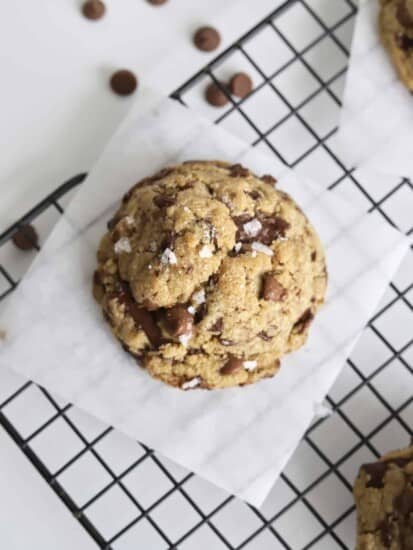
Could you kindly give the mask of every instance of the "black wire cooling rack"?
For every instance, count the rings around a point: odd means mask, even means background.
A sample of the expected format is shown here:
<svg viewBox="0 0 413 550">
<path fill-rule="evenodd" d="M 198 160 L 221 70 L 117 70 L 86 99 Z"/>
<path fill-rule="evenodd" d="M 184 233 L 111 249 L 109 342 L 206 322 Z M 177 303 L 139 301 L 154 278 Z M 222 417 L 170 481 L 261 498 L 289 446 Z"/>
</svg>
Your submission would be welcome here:
<svg viewBox="0 0 413 550">
<path fill-rule="evenodd" d="M 351 486 L 359 465 L 380 455 L 383 451 L 407 444 L 413 435 L 413 255 L 411 249 L 403 267 L 389 288 L 379 309 L 370 321 L 356 349 L 326 401 L 335 414 L 314 422 L 263 507 L 258 511 L 163 458 L 141 444 L 129 440 L 36 385 L 8 373 L 0 383 L 0 423 L 101 549 L 124 550 L 128 549 L 230 550 L 315 549 L 354 548 L 355 530 Z M 351 0 L 292 0 L 281 5 L 171 95 L 176 100 L 200 110 L 256 146 L 268 150 L 288 165 L 311 175 L 333 192 L 342 193 L 411 236 L 413 232 L 413 186 L 409 180 L 369 179 L 346 167 L 335 152 L 336 116 L 345 75 L 356 8 Z M 86 177 L 83 173 L 64 184 L 0 236 L 0 299 L 4 299 L 18 285 L 19 269 L 24 270 L 9 240 L 22 224 L 32 223 L 38 228 L 52 225 L 63 211 L 70 194 Z M 216 112 L 205 104 L 201 94 L 212 80 L 225 92 L 223 77 L 236 66 L 254 75 L 254 91 L 239 102 L 229 95 L 229 105 Z"/>
</svg>

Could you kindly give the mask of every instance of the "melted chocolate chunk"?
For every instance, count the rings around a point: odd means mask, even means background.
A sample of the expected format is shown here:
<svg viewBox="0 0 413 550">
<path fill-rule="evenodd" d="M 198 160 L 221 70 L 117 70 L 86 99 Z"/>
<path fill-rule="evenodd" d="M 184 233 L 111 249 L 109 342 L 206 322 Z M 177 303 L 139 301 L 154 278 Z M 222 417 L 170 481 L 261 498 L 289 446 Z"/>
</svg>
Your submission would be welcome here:
<svg viewBox="0 0 413 550">
<path fill-rule="evenodd" d="M 375 462 L 377 463 L 365 464 L 361 467 L 366 473 L 368 475 L 369 479 L 366 484 L 366 488 L 383 488 L 384 482 L 384 477 L 387 470 L 388 465 L 384 462 Z"/>
<path fill-rule="evenodd" d="M 400 495 L 394 500 L 394 505 L 398 512 L 403 516 L 407 516 L 413 512 L 413 488 L 409 489 L 411 490 L 407 489 Z"/>
<path fill-rule="evenodd" d="M 261 295 L 261 298 L 268 301 L 279 302 L 285 300 L 287 295 L 287 291 L 277 280 L 270 272 L 264 276 Z"/>
<path fill-rule="evenodd" d="M 161 249 L 164 250 L 168 248 L 172 251 L 174 249 L 176 240 L 176 236 L 175 232 L 172 231 L 166 235 L 165 236 L 162 241 L 161 245 Z"/>
<path fill-rule="evenodd" d="M 285 232 L 289 229 L 290 225 L 287 221 L 280 217 L 276 216 L 273 217 L 269 216 L 260 218 L 260 221 L 263 227 L 257 239 L 262 243 L 266 245 L 270 245 L 274 240 L 285 237 Z"/>
<path fill-rule="evenodd" d="M 176 337 L 189 334 L 192 332 L 194 322 L 194 318 L 187 310 L 185 306 L 181 305 L 177 305 L 165 311 L 165 322 L 167 329 L 171 336 Z"/>
<path fill-rule="evenodd" d="M 207 305 L 208 304 L 204 303 L 200 305 L 197 310 L 194 317 L 195 324 L 197 324 L 201 322 L 204 318 L 207 312 Z"/>
<path fill-rule="evenodd" d="M 393 538 L 392 536 L 391 525 L 387 516 L 386 519 L 387 520 L 383 520 L 378 527 L 379 529 L 381 541 L 386 548 L 390 548 Z"/>
<path fill-rule="evenodd" d="M 254 200 L 258 200 L 261 196 L 260 193 L 256 190 L 253 190 L 246 193 Z"/>
<path fill-rule="evenodd" d="M 294 325 L 294 330 L 300 334 L 304 332 L 309 326 L 314 318 L 314 314 L 309 307 L 301 316 Z"/>
<path fill-rule="evenodd" d="M 236 164 L 231 166 L 228 168 L 231 177 L 247 177 L 250 173 L 248 169 L 244 167 L 240 164 Z"/>
<path fill-rule="evenodd" d="M 285 237 L 286 232 L 290 226 L 288 222 L 282 218 L 277 216 L 270 216 L 259 214 L 257 214 L 256 218 L 252 218 L 248 215 L 244 215 L 233 217 L 233 221 L 237 225 L 238 229 L 236 237 L 236 240 L 243 243 L 250 243 L 256 241 L 260 242 L 268 246 L 275 240 Z M 248 235 L 244 229 L 244 224 L 245 224 L 253 219 L 256 219 L 260 221 L 262 227 L 259 233 L 255 236 Z"/>
<path fill-rule="evenodd" d="M 152 346 L 157 349 L 162 343 L 162 335 L 160 329 L 156 323 L 152 314 L 147 310 L 138 306 L 136 303 L 129 303 L 128 308 L 129 312 L 137 325 L 139 325 L 145 333 Z"/>
<path fill-rule="evenodd" d="M 405 34 L 400 34 L 396 37 L 399 48 L 405 51 L 410 51 L 413 47 L 413 38 L 411 38 Z"/>
<path fill-rule="evenodd" d="M 124 281 L 117 282 L 116 294 L 115 295 L 119 302 L 119 303 L 124 304 L 128 312 L 134 320 L 137 326 L 141 327 L 153 347 L 158 348 L 163 342 L 161 331 L 156 323 L 154 315 L 146 309 L 140 306 L 134 301 L 129 284 Z"/>
<path fill-rule="evenodd" d="M 262 331 L 258 333 L 258 337 L 267 342 L 272 340 L 273 338 L 266 333 L 265 331 Z"/>
<path fill-rule="evenodd" d="M 117 224 L 120 220 L 122 216 L 119 214 L 114 214 L 116 215 L 107 222 L 107 226 L 108 230 L 112 230 Z"/>
<path fill-rule="evenodd" d="M 413 18 L 408 8 L 407 1 L 408 0 L 400 0 L 398 6 L 397 4 L 396 13 L 396 17 L 399 23 L 404 27 L 408 28 L 413 27 Z"/>
<path fill-rule="evenodd" d="M 156 195 L 153 199 L 153 203 L 159 208 L 165 208 L 174 205 L 177 199 L 173 196 L 163 195 Z"/>
<path fill-rule="evenodd" d="M 225 375 L 229 375 L 243 368 L 243 360 L 235 357 L 230 357 L 228 361 L 226 363 L 220 370 L 220 374 Z"/>
<path fill-rule="evenodd" d="M 313 251 L 311 254 L 311 261 L 314 262 L 315 262 L 317 258 L 317 254 L 316 251 Z"/>
<path fill-rule="evenodd" d="M 219 318 L 209 329 L 210 330 L 208 331 L 221 333 L 223 329 L 223 318 Z"/>
</svg>

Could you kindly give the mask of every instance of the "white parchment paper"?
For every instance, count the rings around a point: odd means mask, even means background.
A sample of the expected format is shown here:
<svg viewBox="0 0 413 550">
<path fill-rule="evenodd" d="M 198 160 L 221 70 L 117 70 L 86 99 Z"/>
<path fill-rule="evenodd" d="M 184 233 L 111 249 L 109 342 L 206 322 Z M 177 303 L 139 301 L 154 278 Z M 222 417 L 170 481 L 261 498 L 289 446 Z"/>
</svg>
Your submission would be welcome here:
<svg viewBox="0 0 413 550">
<path fill-rule="evenodd" d="M 337 141 L 342 159 L 351 167 L 365 168 L 370 171 L 413 178 L 413 96 L 400 81 L 385 49 L 380 40 L 378 26 L 379 0 L 361 0 L 357 17 L 344 95 Z"/>
<path fill-rule="evenodd" d="M 356 339 L 373 311 L 407 248 L 407 239 L 375 215 L 365 215 L 329 192 L 324 192 L 312 182 L 301 181 L 274 158 L 265 156 L 228 133 L 173 101 L 147 90 L 141 92 L 137 104 L 112 140 L 76 196 L 0 317 L 0 327 L 8 333 L 0 351 L 0 368 L 10 367 L 207 479 L 257 506 L 262 503 L 320 406 Z M 258 174 L 270 173 L 280 179 L 279 186 L 293 195 L 315 225 L 326 248 L 330 277 L 328 301 L 313 325 L 309 342 L 303 349 L 284 359 L 279 376 L 250 387 L 213 391 L 182 392 L 154 380 L 138 367 L 111 335 L 90 293 L 98 241 L 121 196 L 138 180 L 169 164 L 189 159 L 222 159 L 245 164 Z"/>
</svg>

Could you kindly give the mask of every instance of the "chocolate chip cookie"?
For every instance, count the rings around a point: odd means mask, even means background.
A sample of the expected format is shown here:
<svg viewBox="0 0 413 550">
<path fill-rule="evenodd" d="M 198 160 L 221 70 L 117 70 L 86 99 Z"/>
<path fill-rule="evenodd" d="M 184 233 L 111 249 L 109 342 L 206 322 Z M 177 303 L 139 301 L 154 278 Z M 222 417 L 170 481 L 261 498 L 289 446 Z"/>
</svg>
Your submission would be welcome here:
<svg viewBox="0 0 413 550">
<path fill-rule="evenodd" d="M 108 231 L 102 238 L 98 252 L 98 266 L 94 278 L 94 293 L 113 332 L 125 349 L 153 376 L 170 385 L 184 389 L 201 388 L 213 389 L 248 384 L 278 372 L 281 357 L 304 344 L 312 320 L 324 298 L 327 277 L 324 253 L 315 231 L 301 210 L 289 196 L 275 187 L 275 180 L 270 176 L 257 177 L 243 166 L 211 161 L 194 161 L 166 169 L 137 183 L 123 198 L 121 206 L 108 224 Z"/>
<path fill-rule="evenodd" d="M 381 7 L 379 18 L 379 28 L 382 41 L 389 53 L 392 61 L 402 82 L 413 92 L 413 0 L 380 0 Z"/>
<path fill-rule="evenodd" d="M 363 465 L 355 483 L 354 492 L 357 509 L 358 534 L 356 550 L 402 550 L 413 549 L 413 447 L 404 450 L 394 452 L 384 456 L 377 462 Z"/>
</svg>

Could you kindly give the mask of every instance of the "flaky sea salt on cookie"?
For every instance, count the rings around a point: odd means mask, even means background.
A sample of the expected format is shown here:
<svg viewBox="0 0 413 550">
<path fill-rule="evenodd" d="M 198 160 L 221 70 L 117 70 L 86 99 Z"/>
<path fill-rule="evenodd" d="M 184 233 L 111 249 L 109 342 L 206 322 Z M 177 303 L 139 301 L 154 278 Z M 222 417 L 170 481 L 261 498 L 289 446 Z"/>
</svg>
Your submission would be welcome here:
<svg viewBox="0 0 413 550">
<path fill-rule="evenodd" d="M 278 371 L 282 356 L 302 346 L 306 340 L 310 324 L 324 299 L 327 278 L 324 252 L 315 231 L 301 210 L 287 194 L 277 190 L 272 176 L 255 177 L 247 168 L 216 161 L 194 161 L 166 169 L 138 183 L 124 196 L 122 204 L 109 224 L 98 251 L 98 266 L 94 279 L 94 293 L 113 332 L 127 351 L 137 358 L 150 374 L 168 384 L 187 390 L 198 388 L 211 389 L 245 385 L 273 375 Z"/>
</svg>

